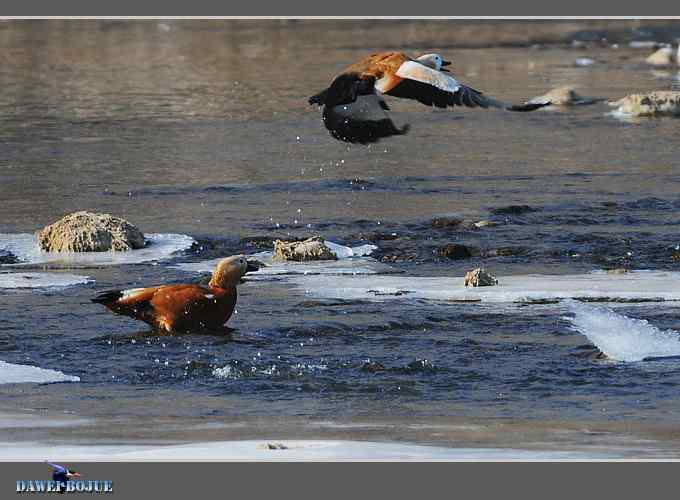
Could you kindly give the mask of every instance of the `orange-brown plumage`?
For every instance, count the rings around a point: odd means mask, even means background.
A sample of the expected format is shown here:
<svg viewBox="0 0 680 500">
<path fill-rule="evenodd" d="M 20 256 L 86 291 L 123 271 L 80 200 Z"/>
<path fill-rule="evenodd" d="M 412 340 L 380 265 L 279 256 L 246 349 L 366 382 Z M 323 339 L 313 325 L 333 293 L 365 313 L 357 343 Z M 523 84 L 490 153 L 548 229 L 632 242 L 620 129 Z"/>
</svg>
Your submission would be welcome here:
<svg viewBox="0 0 680 500">
<path fill-rule="evenodd" d="M 372 54 L 344 69 L 342 73 L 358 73 L 362 79 L 367 79 L 372 77 L 378 80 L 385 77 L 390 83 L 385 85 L 385 92 L 397 85 L 402 79 L 395 74 L 403 63 L 411 59 L 402 53 L 396 52 L 385 52 Z"/>
<path fill-rule="evenodd" d="M 116 290 L 101 293 L 92 301 L 104 305 L 115 313 L 128 316 L 145 322 L 165 332 L 212 331 L 220 329 L 232 315 L 237 301 L 237 293 L 236 286 L 245 273 L 254 269 L 242 255 L 224 259 L 218 263 L 208 286 L 189 284 L 166 285 L 120 291 Z"/>
<path fill-rule="evenodd" d="M 326 128 L 333 137 L 344 142 L 368 144 L 389 136 L 404 135 L 408 130 L 408 125 L 397 127 L 386 112 L 389 108 L 383 99 L 384 95 L 414 100 L 426 105 L 441 108 L 460 106 L 475 108 L 495 108 L 511 111 L 533 111 L 550 103 L 527 103 L 516 105 L 488 97 L 481 92 L 458 82 L 444 66 L 451 65 L 438 54 L 426 54 L 414 59 L 400 52 L 383 52 L 372 54 L 347 67 L 333 79 L 329 87 L 309 98 L 308 103 L 323 106 L 322 119 Z"/>
</svg>

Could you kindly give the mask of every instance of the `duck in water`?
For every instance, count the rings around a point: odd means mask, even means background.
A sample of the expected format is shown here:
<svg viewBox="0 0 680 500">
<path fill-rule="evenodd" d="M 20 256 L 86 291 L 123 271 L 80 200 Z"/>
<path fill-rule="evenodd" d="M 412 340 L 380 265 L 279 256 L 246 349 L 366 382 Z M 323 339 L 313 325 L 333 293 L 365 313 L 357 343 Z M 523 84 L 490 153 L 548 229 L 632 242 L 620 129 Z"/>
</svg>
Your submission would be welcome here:
<svg viewBox="0 0 680 500">
<path fill-rule="evenodd" d="M 247 272 L 256 271 L 259 267 L 241 255 L 220 259 L 207 286 L 192 284 L 175 284 L 123 290 L 111 290 L 99 293 L 91 302 L 102 304 L 115 313 L 128 316 L 140 320 L 165 333 L 198 332 L 218 332 L 232 315 L 237 301 L 237 292 L 236 287 Z"/>
</svg>

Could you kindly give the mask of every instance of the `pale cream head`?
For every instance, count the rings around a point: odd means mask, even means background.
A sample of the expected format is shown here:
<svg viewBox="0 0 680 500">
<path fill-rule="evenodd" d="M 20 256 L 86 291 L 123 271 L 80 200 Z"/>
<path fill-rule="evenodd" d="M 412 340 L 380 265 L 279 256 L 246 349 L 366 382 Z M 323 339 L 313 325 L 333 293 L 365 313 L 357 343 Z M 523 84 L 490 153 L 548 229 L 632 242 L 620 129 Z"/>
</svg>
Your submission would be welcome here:
<svg viewBox="0 0 680 500">
<path fill-rule="evenodd" d="M 209 284 L 210 287 L 224 288 L 224 289 L 236 286 L 248 270 L 248 263 L 246 257 L 243 255 L 236 255 L 220 260 L 215 269 Z"/>
<path fill-rule="evenodd" d="M 416 60 L 424 65 L 436 70 L 440 71 L 443 66 L 450 64 L 449 62 L 445 61 L 439 54 L 435 53 L 420 55 Z"/>
</svg>

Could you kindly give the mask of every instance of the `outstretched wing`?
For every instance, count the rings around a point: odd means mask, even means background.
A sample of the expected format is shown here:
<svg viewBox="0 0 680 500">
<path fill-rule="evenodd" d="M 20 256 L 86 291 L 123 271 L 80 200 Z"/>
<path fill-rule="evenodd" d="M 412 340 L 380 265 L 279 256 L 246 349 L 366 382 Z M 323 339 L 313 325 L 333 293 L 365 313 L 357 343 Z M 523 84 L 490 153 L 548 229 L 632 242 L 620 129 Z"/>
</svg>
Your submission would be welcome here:
<svg viewBox="0 0 680 500">
<path fill-rule="evenodd" d="M 310 102 L 324 103 L 323 118 L 324 124 L 332 136 L 341 141 L 365 144 L 375 142 L 382 138 L 397 135 L 405 134 L 408 130 L 408 125 L 400 128 L 395 125 L 386 113 L 388 108 L 383 99 L 375 93 L 375 78 L 364 74 L 352 73 L 347 73 L 339 76 L 335 79 L 329 88 L 320 95 L 310 98 Z"/>
<path fill-rule="evenodd" d="M 402 79 L 389 89 L 385 89 L 386 94 L 392 96 L 413 99 L 429 106 L 434 106 L 442 108 L 458 106 L 489 108 L 489 107 L 513 111 L 532 111 L 548 105 L 551 103 L 526 103 L 519 105 L 508 103 L 486 96 L 481 92 L 458 82 L 449 74 L 433 69 L 414 61 L 408 61 L 401 65 L 396 75 Z"/>
</svg>

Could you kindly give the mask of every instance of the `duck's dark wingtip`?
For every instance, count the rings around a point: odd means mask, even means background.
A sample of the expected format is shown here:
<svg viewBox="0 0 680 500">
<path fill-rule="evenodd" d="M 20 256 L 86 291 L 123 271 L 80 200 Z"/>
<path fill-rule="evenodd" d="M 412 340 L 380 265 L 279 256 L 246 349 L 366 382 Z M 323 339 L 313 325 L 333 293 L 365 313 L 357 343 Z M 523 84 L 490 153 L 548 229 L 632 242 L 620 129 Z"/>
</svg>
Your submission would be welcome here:
<svg viewBox="0 0 680 500">
<path fill-rule="evenodd" d="M 553 104 L 549 101 L 546 102 L 538 103 L 526 103 L 519 105 L 513 105 L 507 108 L 509 111 L 522 112 L 528 112 L 533 111 Z"/>
<path fill-rule="evenodd" d="M 90 299 L 92 303 L 108 304 L 113 303 L 119 300 L 124 294 L 119 290 L 108 290 L 97 293 L 94 297 Z"/>
</svg>

